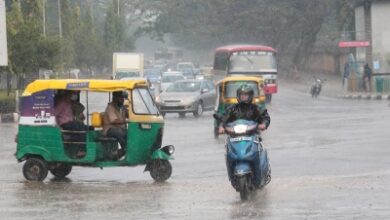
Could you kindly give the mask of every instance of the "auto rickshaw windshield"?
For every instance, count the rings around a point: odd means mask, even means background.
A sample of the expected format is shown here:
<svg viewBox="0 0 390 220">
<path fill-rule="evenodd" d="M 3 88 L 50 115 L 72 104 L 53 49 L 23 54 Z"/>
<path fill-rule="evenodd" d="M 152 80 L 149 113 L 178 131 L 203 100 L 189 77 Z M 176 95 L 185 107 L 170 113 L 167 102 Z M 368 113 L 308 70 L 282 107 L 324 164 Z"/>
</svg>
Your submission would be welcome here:
<svg viewBox="0 0 390 220">
<path fill-rule="evenodd" d="M 259 95 L 259 89 L 256 82 L 240 81 L 234 81 L 232 82 L 227 82 L 225 86 L 224 95 L 225 98 L 235 98 L 237 95 L 237 89 L 241 86 L 245 84 L 252 88 L 253 88 L 254 93 L 254 97 L 260 96 Z"/>
</svg>

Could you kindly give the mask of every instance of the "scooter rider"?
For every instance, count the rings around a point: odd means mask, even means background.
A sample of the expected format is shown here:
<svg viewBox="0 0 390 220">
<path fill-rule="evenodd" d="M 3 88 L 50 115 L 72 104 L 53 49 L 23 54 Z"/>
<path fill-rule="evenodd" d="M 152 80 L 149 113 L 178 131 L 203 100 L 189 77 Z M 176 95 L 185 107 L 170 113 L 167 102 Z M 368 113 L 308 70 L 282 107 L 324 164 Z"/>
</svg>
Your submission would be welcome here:
<svg viewBox="0 0 390 220">
<path fill-rule="evenodd" d="M 221 119 L 222 122 L 219 128 L 219 133 L 224 134 L 225 130 L 223 126 L 231 122 L 241 119 L 253 121 L 258 123 L 258 130 L 266 130 L 270 124 L 270 117 L 266 109 L 262 110 L 259 109 L 258 106 L 252 103 L 254 92 L 253 88 L 247 85 L 241 85 L 237 90 L 237 97 L 238 103 L 232 106 L 226 110 Z"/>
</svg>

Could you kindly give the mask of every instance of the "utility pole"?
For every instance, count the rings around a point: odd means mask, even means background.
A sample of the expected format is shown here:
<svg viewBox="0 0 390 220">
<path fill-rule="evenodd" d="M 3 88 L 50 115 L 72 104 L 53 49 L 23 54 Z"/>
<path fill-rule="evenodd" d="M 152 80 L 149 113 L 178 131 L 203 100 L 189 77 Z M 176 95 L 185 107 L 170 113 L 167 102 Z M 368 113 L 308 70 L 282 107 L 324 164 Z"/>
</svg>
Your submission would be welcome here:
<svg viewBox="0 0 390 220">
<path fill-rule="evenodd" d="M 60 0 L 57 0 L 58 6 L 58 13 L 59 29 L 59 35 L 61 39 L 62 37 L 62 17 L 61 19 L 62 15 L 61 10 L 61 5 Z"/>
<path fill-rule="evenodd" d="M 119 18 L 120 14 L 119 15 L 120 11 L 119 13 L 120 5 L 119 7 L 120 1 L 121 0 L 117 0 L 117 14 Z"/>
<path fill-rule="evenodd" d="M 42 19 L 43 25 L 43 35 L 45 39 L 46 37 L 46 24 L 45 26 L 46 20 L 46 14 L 45 10 L 46 0 L 43 0 L 43 11 L 42 9 L 43 13 L 42 11 L 43 15 L 43 21 Z"/>
<path fill-rule="evenodd" d="M 92 0 L 90 0 L 89 3 L 90 4 L 91 16 L 92 24 L 94 24 L 94 4 Z"/>
</svg>

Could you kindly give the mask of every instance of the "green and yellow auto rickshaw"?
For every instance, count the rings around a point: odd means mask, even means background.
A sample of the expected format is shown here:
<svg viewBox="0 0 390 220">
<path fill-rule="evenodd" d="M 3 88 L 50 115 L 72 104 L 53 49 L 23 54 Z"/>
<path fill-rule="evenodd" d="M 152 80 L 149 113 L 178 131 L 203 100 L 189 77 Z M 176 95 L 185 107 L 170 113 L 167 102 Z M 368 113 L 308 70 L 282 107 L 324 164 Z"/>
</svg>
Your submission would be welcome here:
<svg viewBox="0 0 390 220">
<path fill-rule="evenodd" d="M 216 83 L 217 97 L 217 101 L 214 112 L 214 137 L 218 138 L 219 134 L 218 133 L 218 128 L 220 124 L 220 118 L 224 113 L 226 109 L 235 104 L 238 103 L 237 98 L 237 89 L 241 86 L 245 84 L 252 87 L 254 91 L 253 103 L 257 105 L 261 109 L 265 109 L 265 94 L 263 90 L 263 81 L 262 77 L 242 76 L 230 76 L 232 77 L 227 77 L 220 81 Z"/>
<path fill-rule="evenodd" d="M 46 178 L 49 170 L 56 178 L 63 178 L 71 172 L 73 166 L 108 167 L 146 165 L 145 171 L 149 171 L 152 178 L 156 181 L 165 181 L 171 176 L 172 168 L 169 160 L 173 159 L 174 147 L 170 145 L 162 147 L 162 142 L 164 121 L 155 104 L 149 92 L 147 82 L 143 80 L 128 80 L 124 81 L 114 80 L 72 80 L 37 80 L 29 84 L 22 95 L 20 104 L 21 112 L 16 140 L 17 144 L 16 159 L 20 162 L 25 161 L 23 168 L 23 175 L 27 180 L 42 181 Z M 118 158 L 118 142 L 116 138 L 108 137 L 102 134 L 102 118 L 106 107 L 111 98 L 111 92 L 121 91 L 128 96 L 125 102 L 129 106 L 123 109 L 128 117 L 126 125 L 127 139 L 127 147 L 126 154 Z M 86 111 L 85 130 L 74 131 L 70 130 L 65 130 L 57 125 L 55 111 L 56 100 L 63 91 L 78 91 Z M 84 149 L 84 155 L 78 154 L 76 149 Z M 73 135 L 78 135 L 78 139 L 72 139 Z"/>
</svg>

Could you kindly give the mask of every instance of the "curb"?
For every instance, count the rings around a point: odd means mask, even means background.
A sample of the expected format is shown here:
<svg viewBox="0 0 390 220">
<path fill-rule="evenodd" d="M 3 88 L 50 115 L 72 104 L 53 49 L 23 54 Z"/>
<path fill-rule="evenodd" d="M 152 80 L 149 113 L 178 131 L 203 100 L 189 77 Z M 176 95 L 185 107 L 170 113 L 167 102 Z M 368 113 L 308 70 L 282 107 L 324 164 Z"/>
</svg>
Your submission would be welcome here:
<svg viewBox="0 0 390 220">
<path fill-rule="evenodd" d="M 347 99 L 364 100 L 390 100 L 390 95 L 386 94 L 385 95 L 383 94 L 345 94 L 343 95 L 336 96 L 338 97 L 336 98 Z"/>
<path fill-rule="evenodd" d="M 0 114 L 0 123 L 17 123 L 19 119 L 19 114 L 17 113 L 3 113 L 5 114 Z"/>
</svg>

